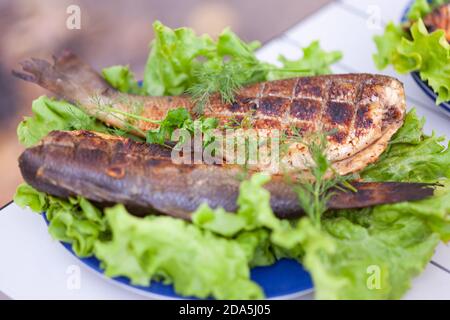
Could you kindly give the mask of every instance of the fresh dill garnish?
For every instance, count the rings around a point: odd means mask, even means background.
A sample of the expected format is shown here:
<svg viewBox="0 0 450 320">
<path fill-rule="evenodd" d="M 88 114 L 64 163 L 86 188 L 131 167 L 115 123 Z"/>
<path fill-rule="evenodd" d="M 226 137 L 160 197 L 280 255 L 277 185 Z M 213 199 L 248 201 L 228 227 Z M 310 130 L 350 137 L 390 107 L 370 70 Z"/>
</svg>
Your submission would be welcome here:
<svg viewBox="0 0 450 320">
<path fill-rule="evenodd" d="M 187 90 L 195 103 L 195 112 L 202 115 L 204 110 L 209 105 L 210 99 L 214 94 L 218 94 L 223 103 L 232 103 L 235 98 L 235 93 L 243 86 L 267 80 L 267 76 L 269 72 L 278 71 L 282 71 L 288 74 L 308 74 L 309 70 L 304 69 L 302 70 L 290 68 L 277 68 L 269 64 L 260 61 L 252 57 L 234 58 L 227 61 L 223 60 L 218 63 L 214 61 L 198 65 L 193 74 L 195 81 Z"/>
<path fill-rule="evenodd" d="M 243 86 L 252 82 L 263 81 L 265 76 L 261 73 L 261 62 L 251 59 L 233 59 L 233 60 L 217 62 L 211 61 L 207 63 L 201 64 L 193 71 L 195 82 L 187 89 L 187 93 L 190 94 L 196 105 L 196 114 L 203 114 L 204 109 L 209 105 L 210 99 L 213 94 L 219 94 L 223 103 L 233 103 L 235 92 Z"/>
<path fill-rule="evenodd" d="M 243 116 L 232 115 L 223 125 L 223 129 L 230 129 L 234 130 L 241 129 L 252 129 L 253 127 L 254 122 L 255 110 L 251 110 L 246 112 Z"/>
<path fill-rule="evenodd" d="M 340 189 L 346 191 L 352 192 L 356 191 L 348 181 L 353 179 L 354 175 L 341 176 L 334 170 L 326 155 L 326 150 L 328 141 L 327 138 L 328 134 L 321 133 L 312 135 L 308 143 L 304 142 L 311 156 L 313 163 L 309 169 L 313 178 L 313 182 L 308 179 L 301 179 L 294 183 L 294 189 L 297 193 L 300 205 L 307 215 L 316 226 L 320 228 L 322 215 L 327 209 L 327 204 L 334 193 L 331 189 Z"/>
<path fill-rule="evenodd" d="M 191 134 L 202 134 L 203 147 L 205 147 L 213 141 L 215 136 L 213 131 L 218 127 L 219 121 L 215 118 L 201 116 L 194 120 L 191 116 L 186 108 L 180 107 L 168 111 L 164 119 L 156 120 L 148 118 L 142 115 L 143 111 L 143 104 L 140 102 L 134 102 L 125 96 L 120 97 L 114 102 L 109 101 L 105 104 L 99 96 L 94 95 L 90 99 L 91 103 L 96 105 L 95 113 L 103 113 L 120 121 L 122 128 L 110 128 L 109 133 L 114 135 L 131 137 L 137 134 L 145 139 L 146 143 L 159 144 L 167 147 L 171 147 L 166 142 L 171 142 L 173 132 L 178 129 L 185 130 Z M 159 126 L 155 129 L 151 129 L 145 131 L 139 128 L 139 121 L 148 122 Z M 116 104 L 127 105 L 129 112 L 115 107 Z M 92 117 L 88 116 L 84 121 L 84 126 L 88 126 L 88 122 Z M 178 143 L 184 143 L 181 139 Z"/>
<path fill-rule="evenodd" d="M 69 124 L 69 127 L 74 129 L 75 130 L 94 130 L 98 129 L 97 120 L 96 118 L 87 114 L 83 112 L 75 112 L 71 109 L 67 107 L 67 111 L 72 115 L 71 120 Z"/>
</svg>

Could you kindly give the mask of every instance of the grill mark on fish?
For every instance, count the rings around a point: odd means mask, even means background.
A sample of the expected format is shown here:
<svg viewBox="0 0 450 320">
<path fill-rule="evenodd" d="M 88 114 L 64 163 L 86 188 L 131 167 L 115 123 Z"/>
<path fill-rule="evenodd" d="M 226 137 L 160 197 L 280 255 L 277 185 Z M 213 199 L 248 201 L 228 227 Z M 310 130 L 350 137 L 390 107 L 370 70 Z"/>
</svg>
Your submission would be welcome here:
<svg viewBox="0 0 450 320">
<path fill-rule="evenodd" d="M 295 97 L 309 98 L 313 98 L 322 99 L 326 93 L 327 90 L 324 90 L 324 89 L 321 82 L 316 78 L 307 77 L 303 77 L 298 79 L 296 84 L 295 91 Z"/>
<path fill-rule="evenodd" d="M 405 112 L 405 102 L 402 84 L 397 80 L 387 76 L 363 74 L 349 74 L 297 78 L 259 83 L 242 88 L 236 92 L 236 101 L 228 104 L 223 102 L 218 94 L 214 94 L 205 110 L 205 116 L 218 118 L 221 125 L 230 123 L 230 119 L 239 119 L 250 118 L 252 126 L 255 130 L 270 129 L 278 129 L 292 134 L 292 126 L 300 128 L 305 142 L 311 133 L 337 131 L 328 138 L 329 144 L 326 154 L 338 174 L 346 174 L 360 170 L 380 156 L 391 137 L 401 126 Z M 109 87 L 101 77 L 89 66 L 72 53 L 66 52 L 56 57 L 53 65 L 43 60 L 33 59 L 23 62 L 22 67 L 26 73 L 14 71 L 15 75 L 25 80 L 34 82 L 62 97 L 76 103 L 81 108 L 89 114 L 112 126 L 126 129 L 125 117 L 112 115 L 96 109 L 91 98 L 96 95 L 104 104 L 111 104 L 122 111 L 131 112 L 133 104 L 142 104 L 141 116 L 155 120 L 162 120 L 169 110 L 179 107 L 184 107 L 195 117 L 194 104 L 188 96 L 166 97 L 147 97 L 122 94 Z M 307 164 L 299 159 L 308 159 L 307 150 L 298 143 L 294 143 L 281 161 L 285 166 L 283 170 L 294 171 L 307 169 Z M 133 124 L 143 131 L 155 128 L 159 125 L 139 120 Z M 280 168 L 252 165 L 251 169 L 256 171 L 265 170 L 280 174 Z M 137 136 L 143 133 L 133 131 Z M 368 151 L 371 154 L 360 154 Z"/>
<path fill-rule="evenodd" d="M 240 182 L 237 178 L 242 169 L 232 165 L 177 165 L 170 160 L 170 152 L 161 146 L 141 143 L 128 139 L 83 131 L 53 131 L 37 146 L 26 149 L 19 158 L 19 166 L 24 180 L 38 190 L 62 198 L 80 195 L 102 206 L 122 203 L 135 215 L 147 215 L 157 212 L 190 221 L 191 213 L 204 202 L 214 208 L 221 207 L 230 212 L 235 212 Z M 359 208 L 378 204 L 421 199 L 433 195 L 433 186 L 428 184 L 390 183 L 370 183 L 352 182 L 358 192 L 344 192 L 337 189 L 327 205 L 330 209 Z M 270 203 L 276 215 L 281 218 L 298 218 L 303 214 L 298 202 L 297 195 L 283 177 L 273 176 L 271 180 L 265 187 L 271 194 Z M 96 153 L 100 152 L 104 155 L 96 159 L 85 152 Z M 86 148 L 81 146 L 93 145 L 97 148 Z"/>
<path fill-rule="evenodd" d="M 357 133 L 358 137 L 363 131 L 360 129 L 367 129 L 373 124 L 373 120 L 367 116 L 369 112 L 369 106 L 366 104 L 357 109 L 356 121 L 355 126 L 357 130 Z"/>
<path fill-rule="evenodd" d="M 259 114 L 270 116 L 277 116 L 283 118 L 287 112 L 290 105 L 289 103 L 289 99 L 280 97 L 274 97 L 270 96 L 266 97 L 260 98 L 259 108 L 257 109 L 256 116 Z"/>
<path fill-rule="evenodd" d="M 288 79 L 284 80 L 280 80 L 275 83 L 274 84 L 269 86 L 265 86 L 261 94 L 261 96 L 271 96 L 285 98 L 291 99 L 293 95 L 293 83 L 292 79 Z"/>
<path fill-rule="evenodd" d="M 305 99 L 301 99 L 295 98 L 291 105 L 290 116 L 299 120 L 303 120 L 310 121 L 318 120 L 318 116 L 320 113 L 321 107 L 320 103 L 316 100 Z"/>
<path fill-rule="evenodd" d="M 324 122 L 325 112 L 326 105 L 329 100 L 329 94 L 330 82 L 327 78 L 324 85 L 326 89 L 323 93 L 322 92 L 324 98 L 321 101 L 321 105 L 320 118 L 319 116 L 320 121 L 318 122 L 319 126 L 318 128 L 319 132 L 328 132 L 333 128 L 326 128 L 326 123 Z"/>
<path fill-rule="evenodd" d="M 347 103 L 343 102 L 329 101 L 326 106 L 325 116 L 327 122 L 329 121 L 333 125 L 341 125 L 347 127 L 350 125 L 353 115 L 353 111 L 354 109 L 352 104 Z"/>
</svg>

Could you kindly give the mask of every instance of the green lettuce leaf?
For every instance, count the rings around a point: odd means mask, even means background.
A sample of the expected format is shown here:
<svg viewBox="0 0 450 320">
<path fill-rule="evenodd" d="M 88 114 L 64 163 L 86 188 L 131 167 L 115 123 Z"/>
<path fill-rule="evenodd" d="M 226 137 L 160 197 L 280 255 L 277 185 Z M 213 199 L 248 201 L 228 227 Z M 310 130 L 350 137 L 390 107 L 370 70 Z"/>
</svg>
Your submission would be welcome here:
<svg viewBox="0 0 450 320">
<path fill-rule="evenodd" d="M 439 6 L 448 2 L 448 0 L 415 0 L 411 6 L 407 14 L 407 18 L 411 21 L 415 21 L 426 16 L 429 13 L 435 8 Z"/>
<path fill-rule="evenodd" d="M 413 71 L 420 71 L 421 80 L 427 81 L 430 86 L 438 95 L 437 104 L 450 100 L 450 46 L 447 41 L 443 30 L 438 30 L 429 34 L 423 22 L 420 18 L 411 28 L 412 40 L 403 38 L 397 49 L 399 55 L 394 62 L 394 66 L 397 71 L 401 73 L 405 73 Z"/>
<path fill-rule="evenodd" d="M 151 50 L 147 62 L 144 75 L 143 88 L 148 95 L 158 96 L 165 95 L 178 95 L 186 91 L 193 81 L 193 77 L 194 69 L 201 63 L 198 58 L 203 57 L 207 59 L 214 57 L 217 53 L 216 46 L 211 38 L 207 35 L 197 36 L 194 31 L 188 28 L 180 28 L 173 30 L 163 25 L 158 21 L 153 24 L 154 35 L 154 39 L 151 45 Z"/>
<path fill-rule="evenodd" d="M 74 251 L 78 256 L 83 257 L 92 256 L 95 242 L 109 237 L 109 232 L 102 212 L 87 200 L 81 197 L 71 198 L 65 200 L 50 196 L 38 191 L 26 184 L 21 184 L 18 188 L 14 197 L 15 203 L 22 207 L 29 207 L 33 211 L 39 213 L 45 212 L 49 225 L 48 230 L 50 234 L 54 239 L 71 244 Z"/>
<path fill-rule="evenodd" d="M 338 51 L 325 52 L 320 46 L 319 41 L 313 41 L 310 45 L 302 49 L 303 53 L 302 57 L 296 60 L 289 60 L 281 54 L 278 59 L 282 64 L 282 69 L 275 69 L 268 74 L 267 80 L 274 80 L 292 77 L 299 74 L 303 76 L 312 76 L 332 73 L 330 66 L 342 59 L 342 53 Z"/>
<path fill-rule="evenodd" d="M 335 51 L 327 53 L 321 49 L 317 40 L 303 50 L 303 57 L 298 60 L 291 61 L 282 56 L 279 58 L 283 65 L 281 69 L 269 64 L 261 62 L 257 59 L 254 51 L 260 46 L 259 42 L 245 43 L 227 27 L 221 34 L 215 42 L 207 35 L 198 36 L 189 28 L 170 29 L 157 21 L 153 26 L 155 37 L 150 46 L 150 51 L 145 70 L 143 87 L 146 94 L 155 96 L 164 95 L 178 95 L 184 92 L 193 92 L 197 85 L 217 92 L 225 80 L 221 81 L 220 76 L 225 74 L 241 85 L 262 81 L 305 75 L 312 75 L 330 73 L 330 65 L 341 59 L 342 53 Z M 210 87 L 203 82 L 209 82 Z M 291 71 L 282 70 L 287 68 Z"/>
<path fill-rule="evenodd" d="M 107 132 L 107 127 L 103 124 L 88 115 L 75 106 L 67 102 L 52 99 L 45 96 L 42 96 L 33 101 L 32 108 L 33 116 L 24 118 L 17 128 L 17 133 L 20 143 L 26 147 L 32 146 L 36 144 L 51 131 L 56 130 L 91 130 L 99 132 Z"/>
<path fill-rule="evenodd" d="M 416 0 L 412 5 L 409 10 L 407 14 L 407 18 L 412 21 L 415 21 L 421 18 L 422 18 L 430 12 L 432 11 L 431 6 L 428 0 Z"/>
<path fill-rule="evenodd" d="M 369 166 L 361 173 L 362 178 L 368 181 L 430 182 L 435 182 L 439 179 L 445 177 L 450 178 L 450 148 L 443 146 L 441 143 L 446 140 L 445 137 L 427 136 L 422 133 L 422 129 L 424 121 L 418 119 L 414 110 L 411 110 L 407 115 L 403 126 L 392 139 L 388 148 L 376 163 Z"/>
<path fill-rule="evenodd" d="M 47 196 L 45 193 L 39 192 L 27 184 L 23 183 L 17 187 L 16 192 L 14 198 L 14 202 L 22 208 L 29 207 L 32 211 L 40 213 L 46 209 L 48 205 Z"/>
<path fill-rule="evenodd" d="M 368 214 L 369 226 L 362 225 L 345 217 L 341 216 L 323 221 L 323 231 L 313 225 L 309 219 L 303 219 L 299 225 L 299 230 L 302 234 L 301 244 L 305 251 L 302 261 L 312 276 L 317 299 L 399 299 L 410 286 L 411 279 L 422 271 L 433 255 L 434 249 L 439 241 L 439 236 L 431 231 L 420 219 L 414 216 L 405 216 L 401 215 L 384 217 L 383 213 L 358 212 L 359 215 Z"/>
<path fill-rule="evenodd" d="M 111 241 L 105 242 L 97 242 L 95 248 L 96 255 L 101 261 L 107 275 L 112 277 L 123 275 L 129 277 L 134 284 L 147 286 L 151 279 L 161 279 L 166 283 L 172 283 L 177 293 L 187 296 L 194 296 L 205 298 L 211 295 L 220 299 L 238 299 L 263 298 L 263 293 L 260 287 L 249 279 L 248 256 L 238 243 L 218 237 L 207 231 L 203 231 L 184 221 L 166 217 L 156 217 L 136 218 L 127 213 L 123 206 L 119 205 L 104 211 L 113 235 Z"/>
<path fill-rule="evenodd" d="M 270 232 L 266 229 L 261 228 L 256 230 L 250 231 L 245 231 L 239 234 L 235 239 L 246 253 L 249 264 L 250 267 L 263 266 L 267 266 L 271 265 L 276 262 L 277 258 L 275 255 L 271 238 Z"/>
<path fill-rule="evenodd" d="M 433 231 L 438 234 L 442 241 L 446 242 L 450 241 L 450 180 L 448 179 L 440 181 L 442 185 L 437 187 L 433 197 L 424 200 L 413 202 L 407 202 L 378 206 L 374 208 L 374 212 L 378 214 L 384 214 L 385 216 L 402 214 L 405 216 L 409 216 L 413 215 L 422 219 L 427 226 Z"/>
<path fill-rule="evenodd" d="M 378 53 L 374 55 L 374 60 L 378 68 L 382 69 L 391 63 L 396 71 L 403 74 L 411 72 L 418 71 L 422 80 L 426 81 L 431 88 L 437 93 L 437 104 L 450 100 L 450 46 L 447 41 L 443 30 L 437 30 L 431 33 L 428 32 L 422 20 L 420 19 L 410 28 L 411 38 L 403 33 L 400 26 L 398 27 L 391 23 L 386 28 L 384 35 L 375 37 L 374 39 L 378 49 Z"/>
<path fill-rule="evenodd" d="M 125 93 L 140 94 L 144 92 L 135 79 L 134 74 L 130 71 L 128 66 L 123 66 L 117 65 L 106 68 L 105 67 L 102 71 L 103 78 L 114 88 Z"/>
<path fill-rule="evenodd" d="M 377 53 L 373 54 L 373 59 L 377 68 L 381 70 L 386 68 L 388 65 L 392 64 L 396 58 L 398 54 L 397 49 L 398 45 L 406 34 L 401 26 L 398 26 L 391 22 L 386 25 L 384 34 L 374 36 L 374 41 L 376 45 L 377 49 Z"/>
<path fill-rule="evenodd" d="M 246 228 L 246 220 L 245 218 L 233 213 L 227 212 L 221 207 L 214 209 L 212 209 L 205 203 L 198 207 L 196 211 L 192 215 L 192 223 L 203 229 L 208 230 L 225 237 L 230 237 L 234 236 Z"/>
<path fill-rule="evenodd" d="M 263 173 L 255 173 L 247 180 L 241 182 L 238 199 L 237 198 L 238 209 L 236 213 L 227 212 L 221 208 L 212 209 L 206 204 L 201 205 L 193 214 L 193 223 L 199 227 L 213 232 L 226 237 L 232 237 L 238 235 L 240 232 L 266 230 L 270 231 L 270 240 L 276 245 L 287 250 L 289 250 L 297 244 L 297 239 L 298 235 L 295 228 L 286 220 L 281 220 L 276 217 L 271 208 L 270 201 L 270 193 L 262 186 L 270 180 L 270 176 Z"/>
</svg>

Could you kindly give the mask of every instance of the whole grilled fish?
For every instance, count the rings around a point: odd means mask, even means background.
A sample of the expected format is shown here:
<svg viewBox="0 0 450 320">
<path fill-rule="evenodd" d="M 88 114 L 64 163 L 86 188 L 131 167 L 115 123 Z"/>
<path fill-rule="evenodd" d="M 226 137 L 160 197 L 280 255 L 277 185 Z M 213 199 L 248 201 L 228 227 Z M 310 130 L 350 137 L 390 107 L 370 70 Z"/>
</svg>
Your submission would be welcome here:
<svg viewBox="0 0 450 320">
<path fill-rule="evenodd" d="M 432 32 L 436 30 L 440 29 L 444 30 L 447 41 L 450 41 L 450 4 L 447 3 L 440 6 L 434 9 L 434 10 L 424 17 L 423 21 L 429 32 Z"/>
<path fill-rule="evenodd" d="M 391 137 L 402 125 L 405 112 L 405 98 L 402 84 L 397 79 L 381 75 L 359 74 L 347 74 L 296 78 L 255 84 L 237 90 L 234 103 L 224 103 L 219 95 L 213 96 L 205 110 L 205 116 L 219 118 L 221 125 L 245 119 L 250 113 L 251 127 L 257 130 L 272 130 L 277 129 L 292 135 L 293 130 L 306 137 L 311 133 L 334 131 L 328 138 L 327 156 L 337 173 L 343 175 L 361 170 L 369 164 L 375 162 L 386 147 Z M 152 97 L 123 94 L 111 88 L 98 73 L 72 53 L 67 51 L 54 58 L 54 64 L 38 59 L 33 59 L 20 63 L 26 73 L 13 71 L 14 74 L 22 79 L 33 82 L 74 103 L 87 113 L 110 125 L 124 129 L 128 129 L 126 116 L 105 111 L 102 106 L 112 106 L 116 109 L 155 120 L 162 120 L 170 109 L 184 107 L 195 117 L 195 104 L 188 95 L 172 97 Z M 280 159 L 281 165 L 274 168 L 261 163 L 250 166 L 254 170 L 267 170 L 274 174 L 288 171 L 307 170 L 311 164 L 309 151 L 302 142 L 296 142 L 289 145 L 287 152 Z M 133 125 L 143 131 L 156 128 L 157 124 L 137 120 Z M 134 131 L 137 136 L 143 132 Z"/>
<path fill-rule="evenodd" d="M 105 206 L 122 202 L 133 214 L 142 215 L 160 213 L 189 220 L 192 212 L 203 202 L 214 208 L 221 207 L 230 212 L 235 212 L 242 170 L 238 165 L 207 165 L 203 164 L 181 165 L 174 164 L 171 159 L 171 151 L 161 146 L 137 142 L 133 140 L 86 131 L 53 131 L 36 146 L 26 149 L 19 158 L 19 164 L 22 175 L 26 182 L 38 190 L 63 198 L 79 195 Z M 356 192 L 337 190 L 328 202 L 329 209 L 357 208 L 392 202 L 417 200 L 433 195 L 433 189 L 430 185 L 417 183 L 369 183 L 353 182 Z M 281 218 L 298 218 L 302 213 L 297 196 L 293 190 L 292 185 L 280 176 L 273 176 L 271 180 L 265 187 L 271 194 L 271 205 L 276 215 Z"/>
</svg>

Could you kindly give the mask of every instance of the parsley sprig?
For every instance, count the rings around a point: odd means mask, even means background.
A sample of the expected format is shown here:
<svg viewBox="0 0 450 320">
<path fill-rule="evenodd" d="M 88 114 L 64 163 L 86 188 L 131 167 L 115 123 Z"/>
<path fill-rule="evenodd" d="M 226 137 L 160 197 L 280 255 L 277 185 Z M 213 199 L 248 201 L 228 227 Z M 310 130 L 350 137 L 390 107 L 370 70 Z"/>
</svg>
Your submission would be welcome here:
<svg viewBox="0 0 450 320">
<path fill-rule="evenodd" d="M 107 112 L 110 116 L 119 119 L 123 127 L 120 129 L 112 129 L 110 133 L 122 136 L 136 133 L 145 138 L 146 143 L 165 145 L 167 147 L 172 147 L 166 143 L 172 141 L 172 135 L 176 129 L 185 130 L 190 134 L 201 134 L 204 148 L 214 140 L 214 135 L 213 130 L 217 128 L 219 123 L 216 118 L 206 117 L 199 117 L 193 120 L 187 109 L 181 107 L 174 109 L 168 111 L 164 119 L 160 120 L 154 120 L 141 115 L 143 109 L 137 109 L 141 111 L 134 111 L 128 112 L 114 107 L 113 105 L 97 102 L 97 112 Z M 137 121 L 142 121 L 157 124 L 158 128 L 145 131 L 139 128 L 136 124 Z M 182 139 L 179 143 L 183 143 Z"/>
</svg>

